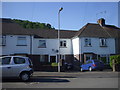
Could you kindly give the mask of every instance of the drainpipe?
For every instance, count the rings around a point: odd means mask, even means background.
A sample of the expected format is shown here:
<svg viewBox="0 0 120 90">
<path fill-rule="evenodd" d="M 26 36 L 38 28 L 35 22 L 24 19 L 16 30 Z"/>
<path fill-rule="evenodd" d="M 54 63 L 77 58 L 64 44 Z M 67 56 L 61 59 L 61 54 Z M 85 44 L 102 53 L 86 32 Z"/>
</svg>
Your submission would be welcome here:
<svg viewBox="0 0 120 90">
<path fill-rule="evenodd" d="M 32 35 L 30 35 L 30 55 L 32 55 Z"/>
</svg>

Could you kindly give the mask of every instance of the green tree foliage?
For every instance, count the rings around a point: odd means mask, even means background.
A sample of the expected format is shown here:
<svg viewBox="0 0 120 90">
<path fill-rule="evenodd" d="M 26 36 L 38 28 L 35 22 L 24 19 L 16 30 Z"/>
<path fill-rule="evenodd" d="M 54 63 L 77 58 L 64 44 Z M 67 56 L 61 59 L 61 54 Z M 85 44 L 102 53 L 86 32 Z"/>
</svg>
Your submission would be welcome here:
<svg viewBox="0 0 120 90">
<path fill-rule="evenodd" d="M 19 24 L 20 25 L 24 28 L 35 29 L 56 29 L 49 24 L 50 23 L 44 24 L 46 23 L 33 22 L 27 20 L 23 20 L 13 19 L 12 21 Z"/>
<path fill-rule="evenodd" d="M 115 64 L 120 64 L 120 55 L 112 55 L 114 56 L 110 56 L 110 64 L 111 68 L 113 64 L 113 60 L 115 60 Z"/>
</svg>

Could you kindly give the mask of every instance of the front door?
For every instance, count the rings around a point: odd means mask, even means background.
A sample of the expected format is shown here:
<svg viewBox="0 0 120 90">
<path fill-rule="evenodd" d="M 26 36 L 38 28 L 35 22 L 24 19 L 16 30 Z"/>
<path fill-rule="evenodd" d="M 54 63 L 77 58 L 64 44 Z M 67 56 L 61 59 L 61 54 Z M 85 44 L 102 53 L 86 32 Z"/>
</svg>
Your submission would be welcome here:
<svg viewBox="0 0 120 90">
<path fill-rule="evenodd" d="M 93 56 L 93 54 L 84 54 L 84 62 L 85 64 L 87 60 L 91 60 Z"/>
<path fill-rule="evenodd" d="M 50 62 L 52 63 L 56 62 L 56 56 L 50 56 Z"/>
</svg>

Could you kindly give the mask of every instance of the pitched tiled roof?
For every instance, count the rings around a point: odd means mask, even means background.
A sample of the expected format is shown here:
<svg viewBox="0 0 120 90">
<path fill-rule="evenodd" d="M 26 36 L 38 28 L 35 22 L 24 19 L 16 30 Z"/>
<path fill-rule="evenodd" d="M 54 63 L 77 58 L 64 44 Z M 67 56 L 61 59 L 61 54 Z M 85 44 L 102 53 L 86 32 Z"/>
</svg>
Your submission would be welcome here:
<svg viewBox="0 0 120 90">
<path fill-rule="evenodd" d="M 3 22 L 2 25 L 2 32 L 0 32 L 4 35 L 35 35 L 36 38 L 39 38 L 37 37 L 42 38 L 57 38 L 58 36 L 58 30 L 53 30 L 49 29 L 51 30 L 48 30 L 44 29 L 46 30 L 34 29 L 28 29 L 22 28 L 19 24 L 13 23 L 9 23 Z M 72 31 L 68 30 L 60 30 L 60 38 L 72 38 L 75 34 L 77 31 L 74 31 L 70 30 Z"/>
<path fill-rule="evenodd" d="M 78 31 L 68 30 L 60 30 L 60 38 L 72 38 L 77 36 L 82 37 L 106 37 L 104 38 L 113 37 L 113 38 L 116 37 L 114 38 L 119 37 L 120 39 L 120 28 L 114 27 L 116 26 L 109 25 L 101 26 L 98 24 L 89 23 L 87 24 Z M 4 34 L 5 35 L 34 35 L 35 38 L 57 38 L 58 36 L 58 30 L 50 30 L 52 29 L 48 30 L 32 29 L 27 29 L 23 28 L 18 24 L 10 22 L 3 22 L 2 25 L 2 32 L 0 29 L 0 33 Z"/>
<path fill-rule="evenodd" d="M 88 23 L 88 24 L 81 28 L 75 35 L 75 36 L 84 37 L 106 37 L 104 38 L 111 37 L 120 37 L 120 29 L 114 26 L 110 25 L 101 26 L 98 24 Z"/>
</svg>

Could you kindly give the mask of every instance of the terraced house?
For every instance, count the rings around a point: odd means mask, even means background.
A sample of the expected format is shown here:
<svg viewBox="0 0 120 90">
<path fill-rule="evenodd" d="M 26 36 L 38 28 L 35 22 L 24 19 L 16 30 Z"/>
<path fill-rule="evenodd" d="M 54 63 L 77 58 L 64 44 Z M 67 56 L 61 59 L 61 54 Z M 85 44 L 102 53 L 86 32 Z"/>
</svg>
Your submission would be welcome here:
<svg viewBox="0 0 120 90">
<path fill-rule="evenodd" d="M 119 54 L 120 54 L 120 30 L 118 27 L 111 25 L 106 25 L 104 19 L 99 19 L 97 24 L 89 23 L 84 26 L 80 30 L 76 31 L 70 30 L 60 30 L 60 42 L 58 42 L 58 31 L 56 30 L 52 30 L 26 29 L 15 23 L 9 22 L 9 20 L 5 19 L 3 19 L 2 22 L 2 31 L 0 37 L 1 41 L 0 44 L 0 48 L 2 52 L 1 55 L 20 55 L 27 56 L 31 58 L 35 67 L 33 68 L 38 69 L 40 69 L 41 63 L 46 63 L 51 62 L 49 63 L 56 62 L 57 62 L 58 58 L 58 52 L 60 52 L 60 59 L 70 63 L 83 63 L 87 60 L 92 58 L 102 60 L 107 64 L 109 63 L 109 59 L 110 55 Z M 58 51 L 58 49 L 60 46 L 60 51 Z"/>
</svg>

